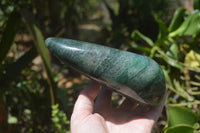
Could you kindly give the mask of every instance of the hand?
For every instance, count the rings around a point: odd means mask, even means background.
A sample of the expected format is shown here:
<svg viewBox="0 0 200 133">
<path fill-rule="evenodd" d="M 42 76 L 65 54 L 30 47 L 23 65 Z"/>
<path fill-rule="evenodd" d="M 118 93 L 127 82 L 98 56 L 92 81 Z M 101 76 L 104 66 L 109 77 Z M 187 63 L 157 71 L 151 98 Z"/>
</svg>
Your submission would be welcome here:
<svg viewBox="0 0 200 133">
<path fill-rule="evenodd" d="M 104 86 L 100 90 L 100 86 L 97 82 L 93 82 L 81 92 L 75 104 L 74 110 L 71 119 L 71 132 L 74 133 L 151 133 L 154 124 L 157 120 L 161 112 L 165 102 L 166 96 L 163 99 L 163 100 L 159 106 L 147 106 L 141 105 L 137 106 L 137 103 L 127 99 L 122 103 L 118 109 L 112 107 L 111 102 L 111 98 L 112 92 Z"/>
</svg>

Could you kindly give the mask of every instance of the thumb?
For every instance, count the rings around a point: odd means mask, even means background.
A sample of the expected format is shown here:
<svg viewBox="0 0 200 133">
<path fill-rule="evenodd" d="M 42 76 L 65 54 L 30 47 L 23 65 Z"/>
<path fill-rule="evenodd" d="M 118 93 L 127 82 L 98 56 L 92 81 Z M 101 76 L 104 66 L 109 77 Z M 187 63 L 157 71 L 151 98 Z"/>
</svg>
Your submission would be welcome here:
<svg viewBox="0 0 200 133">
<path fill-rule="evenodd" d="M 94 101 L 99 91 L 100 85 L 100 84 L 94 81 L 93 81 L 82 91 L 81 92 L 75 104 L 71 120 L 76 119 L 80 119 L 84 118 L 93 113 L 94 106 L 92 105 L 94 105 Z"/>
</svg>

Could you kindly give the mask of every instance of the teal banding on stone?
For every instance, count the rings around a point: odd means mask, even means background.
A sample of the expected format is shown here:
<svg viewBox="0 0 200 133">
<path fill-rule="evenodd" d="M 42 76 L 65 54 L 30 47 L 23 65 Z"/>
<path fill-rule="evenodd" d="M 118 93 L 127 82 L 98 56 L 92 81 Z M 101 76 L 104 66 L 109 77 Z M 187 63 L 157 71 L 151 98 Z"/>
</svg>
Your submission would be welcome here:
<svg viewBox="0 0 200 133">
<path fill-rule="evenodd" d="M 164 95 L 165 91 L 165 79 L 162 70 L 158 64 L 153 60 L 145 56 L 140 55 L 133 53 L 109 47 L 91 43 L 61 38 L 55 38 L 51 37 L 51 38 L 46 39 L 45 43 L 50 51 L 56 55 L 61 61 L 69 65 L 78 71 L 84 74 L 90 78 L 99 82 L 129 98 L 145 104 L 158 105 L 161 101 Z"/>
</svg>

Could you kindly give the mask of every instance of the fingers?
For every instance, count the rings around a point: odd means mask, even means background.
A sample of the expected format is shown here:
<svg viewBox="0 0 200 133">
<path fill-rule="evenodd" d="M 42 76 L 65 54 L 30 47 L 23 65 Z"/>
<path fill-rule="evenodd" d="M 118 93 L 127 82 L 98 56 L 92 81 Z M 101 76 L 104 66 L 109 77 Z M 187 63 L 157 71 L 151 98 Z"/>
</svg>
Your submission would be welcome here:
<svg viewBox="0 0 200 133">
<path fill-rule="evenodd" d="M 100 85 L 100 84 L 94 81 L 90 83 L 80 94 L 75 104 L 74 109 L 72 116 L 72 120 L 73 118 L 77 119 L 76 118 L 80 119 L 86 117 L 91 114 L 93 113 L 93 109 L 94 101 L 99 91 Z"/>
<path fill-rule="evenodd" d="M 137 107 L 137 102 L 129 99 L 127 97 L 120 106 L 119 109 L 126 111 L 133 110 Z"/>
<path fill-rule="evenodd" d="M 96 100 L 95 105 L 95 110 L 98 109 L 107 107 L 111 107 L 112 105 L 111 99 L 112 93 L 112 92 L 107 86 L 103 85 L 102 88 L 101 88 Z"/>
</svg>

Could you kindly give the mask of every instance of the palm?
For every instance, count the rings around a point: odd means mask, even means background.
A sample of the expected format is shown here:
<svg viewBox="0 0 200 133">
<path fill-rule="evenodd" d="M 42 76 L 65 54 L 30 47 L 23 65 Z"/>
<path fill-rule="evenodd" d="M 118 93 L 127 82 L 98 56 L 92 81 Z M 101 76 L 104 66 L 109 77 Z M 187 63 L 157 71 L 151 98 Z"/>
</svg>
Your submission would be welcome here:
<svg viewBox="0 0 200 133">
<path fill-rule="evenodd" d="M 79 97 L 75 105 L 74 111 L 72 115 L 71 122 L 71 129 L 72 133 L 80 133 L 78 132 L 85 133 L 130 133 L 150 133 L 154 124 L 157 119 L 158 116 L 161 111 L 163 106 L 151 107 L 149 106 L 140 106 L 136 107 L 137 103 L 127 100 L 124 101 L 121 106 L 117 109 L 112 107 L 111 104 L 111 92 L 106 89 L 102 89 L 99 94 L 98 95 L 99 86 L 98 84 L 93 84 L 86 88 Z M 95 104 L 94 105 L 94 100 L 96 98 Z M 98 97 L 96 99 L 97 93 Z M 164 99 L 162 104 L 163 105 L 164 101 Z"/>
</svg>

